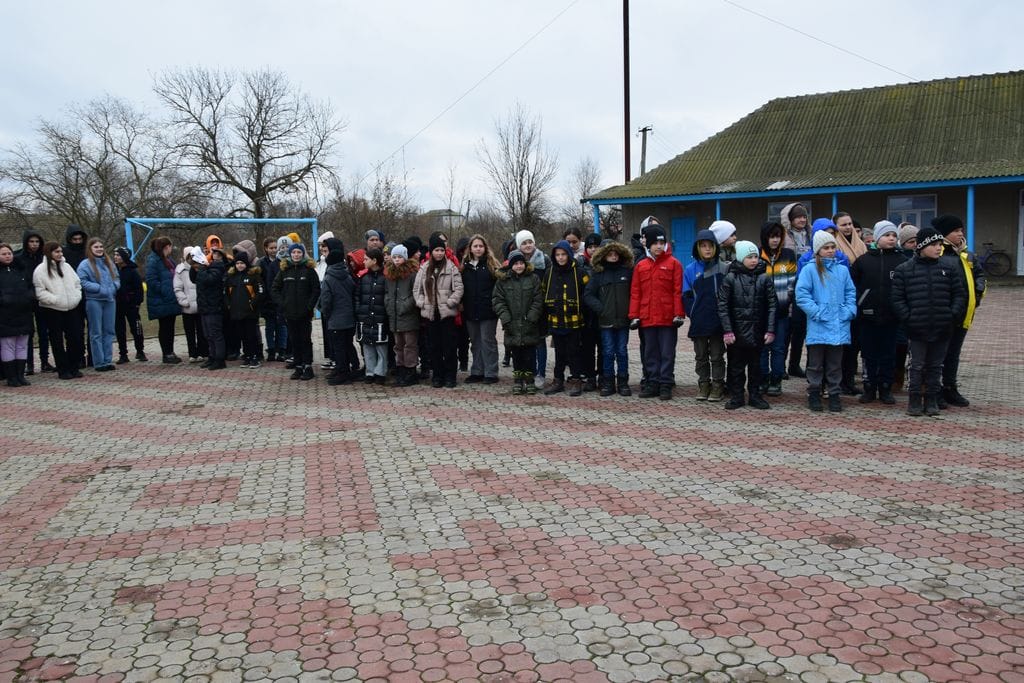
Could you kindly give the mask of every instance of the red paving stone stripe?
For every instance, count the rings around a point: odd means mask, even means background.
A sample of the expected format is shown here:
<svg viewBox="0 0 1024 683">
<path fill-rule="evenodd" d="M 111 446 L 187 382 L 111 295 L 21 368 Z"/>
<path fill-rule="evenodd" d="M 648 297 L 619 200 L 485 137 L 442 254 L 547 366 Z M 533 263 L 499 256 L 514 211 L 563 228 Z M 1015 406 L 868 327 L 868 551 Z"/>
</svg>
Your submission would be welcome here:
<svg viewBox="0 0 1024 683">
<path fill-rule="evenodd" d="M 527 475 L 496 475 L 488 470 L 464 469 L 453 466 L 432 466 L 431 472 L 440 489 L 471 490 L 482 496 L 509 496 L 521 501 L 552 503 L 574 509 L 599 508 L 613 516 L 646 516 L 665 524 L 699 524 L 713 531 L 738 533 L 753 532 L 767 539 L 782 540 L 812 539 L 819 543 L 841 548 L 869 546 L 904 559 L 940 557 L 974 568 L 999 568 L 1024 565 L 1024 547 L 1011 541 L 981 533 L 965 534 L 948 534 L 916 524 L 898 524 L 884 525 L 854 515 L 826 518 L 797 511 L 775 510 L 771 512 L 752 504 L 715 504 L 697 496 L 668 497 L 649 490 L 622 490 L 610 486 L 578 485 L 566 480 L 540 480 Z"/>
<path fill-rule="evenodd" d="M 9 420 L 22 424 L 38 425 L 42 428 L 53 426 L 71 428 L 85 439 L 90 435 L 122 438 L 128 440 L 151 440 L 155 442 L 172 442 L 182 445 L 201 443 L 207 436 L 196 433 L 182 433 L 180 429 L 90 415 L 69 424 L 70 412 L 36 407 L 27 410 L 25 406 L 0 404 L 0 420 Z"/>
<path fill-rule="evenodd" d="M 636 472 L 657 472 L 676 477 L 697 477 L 717 482 L 736 481 L 751 485 L 763 485 L 769 490 L 781 483 L 811 493 L 840 493 L 853 494 L 868 500 L 887 498 L 901 498 L 918 504 L 933 505 L 954 505 L 978 511 L 1015 510 L 1020 509 L 1020 495 L 991 486 L 969 486 L 959 487 L 932 481 L 901 482 L 880 475 L 862 476 L 843 475 L 822 470 L 802 470 L 795 467 L 758 465 L 735 460 L 710 460 L 696 457 L 668 456 L 646 453 L 627 453 L 618 448 L 591 446 L 585 449 L 566 449 L 563 445 L 498 439 L 484 436 L 475 436 L 472 443 L 478 452 L 518 458 L 544 458 L 552 461 L 604 467 L 613 466 Z M 754 439 L 739 437 L 742 447 L 755 448 Z"/>
<path fill-rule="evenodd" d="M 193 507 L 205 504 L 213 504 L 237 501 L 242 480 L 240 477 L 217 477 L 210 479 L 193 480 L 173 483 L 156 483 L 146 486 L 141 495 L 132 505 L 132 509 L 154 509 L 170 507 Z"/>
<path fill-rule="evenodd" d="M 101 473 L 108 463 L 66 464 L 52 466 L 0 507 L 0 571 L 15 567 L 41 566 L 52 563 L 76 563 L 247 543 L 340 535 L 348 532 L 377 530 L 379 525 L 369 479 L 361 455 L 326 452 L 321 444 L 279 450 L 277 457 L 302 457 L 306 463 L 305 513 L 301 516 L 279 516 L 263 519 L 176 528 L 159 528 L 147 531 L 114 533 L 109 535 L 53 539 L 35 539 L 36 535 L 85 487 L 88 479 Z M 169 466 L 168 459 L 152 459 L 142 466 Z M 191 460 L 202 458 L 205 464 L 217 461 L 208 454 L 199 454 Z M 135 462 L 126 460 L 127 466 L 135 467 Z"/>
<path fill-rule="evenodd" d="M 1013 674 L 1015 668 L 999 656 L 1013 653 L 1024 625 L 1023 620 L 975 601 L 945 601 L 932 603 L 898 586 L 853 588 L 826 576 L 784 577 L 756 565 L 719 567 L 697 555 L 659 556 L 639 545 L 602 545 L 588 537 L 551 537 L 539 528 L 504 528 L 491 520 L 471 520 L 462 524 L 470 548 L 437 550 L 429 553 L 392 556 L 395 569 L 434 569 L 447 581 L 487 581 L 502 594 L 544 593 L 560 607 L 603 604 L 627 622 L 673 620 L 697 639 L 745 635 L 777 657 L 826 653 L 866 675 L 913 671 L 945 681 L 945 667 L 958 662 L 991 675 Z"/>
</svg>

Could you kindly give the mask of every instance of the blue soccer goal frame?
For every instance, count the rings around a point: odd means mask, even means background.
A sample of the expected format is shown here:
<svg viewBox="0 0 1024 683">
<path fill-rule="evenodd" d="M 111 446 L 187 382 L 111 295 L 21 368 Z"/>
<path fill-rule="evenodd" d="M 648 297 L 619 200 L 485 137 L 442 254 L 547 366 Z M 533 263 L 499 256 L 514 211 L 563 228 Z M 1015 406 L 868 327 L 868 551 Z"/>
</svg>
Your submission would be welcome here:
<svg viewBox="0 0 1024 683">
<path fill-rule="evenodd" d="M 310 225 L 312 234 L 312 252 L 314 260 L 318 259 L 318 219 L 314 218 L 175 218 L 150 217 L 130 217 L 125 219 L 125 229 L 126 245 L 134 260 L 139 251 L 151 237 L 157 226 L 166 225 L 251 224 Z M 145 236 L 140 240 L 138 250 L 135 246 L 133 230 L 136 227 L 146 231 Z"/>
</svg>

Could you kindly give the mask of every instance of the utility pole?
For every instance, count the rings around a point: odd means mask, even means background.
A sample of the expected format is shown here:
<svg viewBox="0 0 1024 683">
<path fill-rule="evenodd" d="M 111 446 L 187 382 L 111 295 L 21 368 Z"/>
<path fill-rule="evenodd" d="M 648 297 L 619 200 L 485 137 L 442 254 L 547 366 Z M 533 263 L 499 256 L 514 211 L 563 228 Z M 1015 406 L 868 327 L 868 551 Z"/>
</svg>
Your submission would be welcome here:
<svg viewBox="0 0 1024 683">
<path fill-rule="evenodd" d="M 644 175 L 646 171 L 646 159 L 647 137 L 649 131 L 653 136 L 653 127 L 649 125 L 640 128 L 638 132 L 642 135 L 642 146 L 640 166 L 640 174 Z"/>
<path fill-rule="evenodd" d="M 629 0 L 623 0 L 623 46 L 624 56 L 623 60 L 624 66 L 624 151 L 625 183 L 629 183 L 631 179 L 631 158 L 630 141 L 631 135 L 630 112 L 630 75 L 629 52 Z"/>
</svg>

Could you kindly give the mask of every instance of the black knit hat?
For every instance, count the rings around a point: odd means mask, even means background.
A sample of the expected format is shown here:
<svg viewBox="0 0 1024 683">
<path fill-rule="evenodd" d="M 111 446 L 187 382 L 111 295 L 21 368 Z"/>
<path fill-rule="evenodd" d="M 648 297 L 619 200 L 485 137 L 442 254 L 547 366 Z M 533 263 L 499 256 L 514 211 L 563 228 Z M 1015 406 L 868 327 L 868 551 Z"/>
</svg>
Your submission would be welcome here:
<svg viewBox="0 0 1024 683">
<path fill-rule="evenodd" d="M 944 237 L 949 235 L 953 231 L 965 228 L 962 220 L 957 216 L 950 214 L 945 214 L 932 219 L 931 223 L 932 227 Z"/>
<path fill-rule="evenodd" d="M 590 233 L 585 237 L 584 242 L 584 247 L 599 246 L 602 242 L 602 238 L 600 234 L 594 233 Z"/>
<path fill-rule="evenodd" d="M 655 241 L 666 241 L 665 231 L 660 225 L 652 224 L 643 229 L 642 234 L 646 244 L 649 248 Z"/>
<path fill-rule="evenodd" d="M 917 237 L 918 242 L 915 248 L 915 252 L 919 252 L 925 247 L 936 242 L 941 242 L 944 238 L 944 236 L 932 228 L 923 228 L 918 232 Z"/>
<path fill-rule="evenodd" d="M 432 251 L 437 248 L 446 248 L 446 243 L 440 236 L 436 235 L 431 235 L 429 242 L 429 251 L 433 252 Z"/>
</svg>

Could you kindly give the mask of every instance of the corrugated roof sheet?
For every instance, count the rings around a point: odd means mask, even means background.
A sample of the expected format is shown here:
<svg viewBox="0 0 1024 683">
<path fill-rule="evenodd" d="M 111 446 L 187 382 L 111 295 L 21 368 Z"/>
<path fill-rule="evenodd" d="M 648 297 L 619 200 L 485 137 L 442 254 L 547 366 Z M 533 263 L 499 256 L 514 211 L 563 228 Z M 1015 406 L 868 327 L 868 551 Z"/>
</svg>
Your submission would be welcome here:
<svg viewBox="0 0 1024 683">
<path fill-rule="evenodd" d="M 605 189 L 590 199 L 616 199 L 774 190 L 965 179 L 1024 174 L 1024 71 L 1020 71 L 774 99 L 724 130 L 628 184 Z"/>
</svg>

